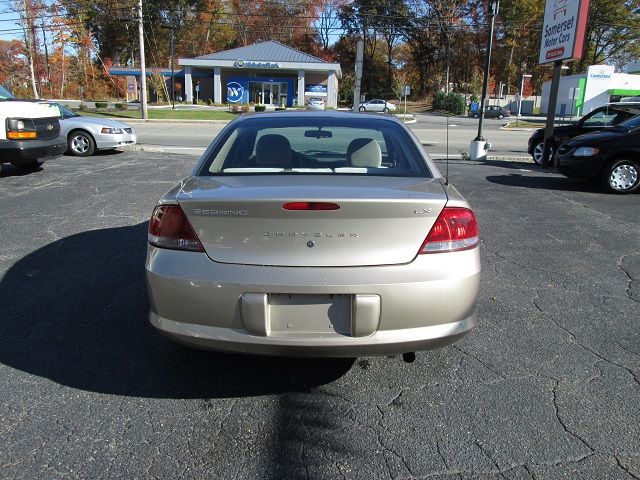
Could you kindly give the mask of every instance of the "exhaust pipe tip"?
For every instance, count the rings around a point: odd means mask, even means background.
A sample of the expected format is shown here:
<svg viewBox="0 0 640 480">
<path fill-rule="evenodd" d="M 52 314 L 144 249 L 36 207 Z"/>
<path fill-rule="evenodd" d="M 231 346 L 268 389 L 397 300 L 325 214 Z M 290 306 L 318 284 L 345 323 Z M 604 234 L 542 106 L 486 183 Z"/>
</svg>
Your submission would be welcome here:
<svg viewBox="0 0 640 480">
<path fill-rule="evenodd" d="M 407 353 L 403 353 L 402 357 L 404 362 L 407 363 L 412 363 L 415 361 L 416 357 L 415 352 L 405 352 Z"/>
</svg>

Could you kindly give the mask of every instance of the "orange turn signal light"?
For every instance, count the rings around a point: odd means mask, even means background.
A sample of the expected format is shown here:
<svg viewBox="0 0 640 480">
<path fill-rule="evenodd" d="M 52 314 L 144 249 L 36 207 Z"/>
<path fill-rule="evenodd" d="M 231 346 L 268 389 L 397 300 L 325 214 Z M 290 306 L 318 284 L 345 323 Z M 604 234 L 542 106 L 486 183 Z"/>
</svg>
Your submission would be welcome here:
<svg viewBox="0 0 640 480">
<path fill-rule="evenodd" d="M 37 139 L 37 132 L 33 131 L 8 131 L 7 134 L 7 138 L 10 139 L 14 140 L 27 139 Z"/>
</svg>

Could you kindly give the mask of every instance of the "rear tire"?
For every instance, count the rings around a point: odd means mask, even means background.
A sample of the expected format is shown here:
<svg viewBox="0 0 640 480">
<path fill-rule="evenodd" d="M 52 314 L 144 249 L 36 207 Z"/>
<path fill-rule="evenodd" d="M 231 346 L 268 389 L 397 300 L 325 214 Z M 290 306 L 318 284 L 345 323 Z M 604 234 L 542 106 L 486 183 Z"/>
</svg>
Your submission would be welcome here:
<svg viewBox="0 0 640 480">
<path fill-rule="evenodd" d="M 640 165 L 637 161 L 624 159 L 620 159 L 609 163 L 603 170 L 601 177 L 602 186 L 609 192 L 619 194 L 627 194 L 637 191 L 640 186 Z"/>
<path fill-rule="evenodd" d="M 504 117 L 504 115 L 502 114 L 500 114 L 496 117 L 500 120 L 502 120 Z"/>
<path fill-rule="evenodd" d="M 366 110 L 367 109 L 363 106 L 360 106 L 359 109 L 360 112 L 365 112 Z"/>
<path fill-rule="evenodd" d="M 95 143 L 91 135 L 83 131 L 76 130 L 70 133 L 68 137 L 68 149 L 73 155 L 82 156 L 91 156 L 95 151 Z"/>
<path fill-rule="evenodd" d="M 389 112 L 389 108 L 385 107 L 384 109 L 383 107 L 383 113 L 388 114 Z"/>
<path fill-rule="evenodd" d="M 479 118 L 479 114 L 478 113 L 474 113 L 473 116 L 474 119 L 478 119 Z"/>
</svg>

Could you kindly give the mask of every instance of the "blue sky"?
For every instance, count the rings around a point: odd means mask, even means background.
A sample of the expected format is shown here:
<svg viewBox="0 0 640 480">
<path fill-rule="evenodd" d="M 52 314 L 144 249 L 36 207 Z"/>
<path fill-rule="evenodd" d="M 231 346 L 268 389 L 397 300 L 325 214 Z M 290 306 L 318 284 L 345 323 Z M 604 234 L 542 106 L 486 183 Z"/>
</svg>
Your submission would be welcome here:
<svg viewBox="0 0 640 480">
<path fill-rule="evenodd" d="M 18 30 L 20 27 L 14 23 L 19 23 L 19 14 L 10 11 L 14 2 L 5 0 L 0 0 L 0 39 L 5 40 L 18 39 L 23 37 L 22 33 Z M 13 32 L 5 32 L 5 30 L 10 30 L 17 30 Z"/>
</svg>

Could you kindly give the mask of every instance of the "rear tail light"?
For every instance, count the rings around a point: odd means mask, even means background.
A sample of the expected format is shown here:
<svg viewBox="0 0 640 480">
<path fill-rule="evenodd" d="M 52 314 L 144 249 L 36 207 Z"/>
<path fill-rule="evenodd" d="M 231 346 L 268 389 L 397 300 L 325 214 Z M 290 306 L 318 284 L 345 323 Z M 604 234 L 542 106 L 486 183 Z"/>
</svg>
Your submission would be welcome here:
<svg viewBox="0 0 640 480">
<path fill-rule="evenodd" d="M 283 204 L 283 210 L 337 210 L 341 207 L 338 204 L 329 202 L 291 202 Z"/>
<path fill-rule="evenodd" d="M 149 225 L 148 234 L 148 241 L 151 245 L 162 248 L 202 252 L 205 250 L 187 218 L 180 206 L 170 205 L 158 206 L 154 209 Z"/>
<path fill-rule="evenodd" d="M 477 220 L 474 214 L 470 209 L 459 207 L 445 207 L 442 211 L 432 227 L 419 252 L 420 254 L 429 253 L 452 252 L 470 249 L 478 245 L 479 241 Z"/>
</svg>

